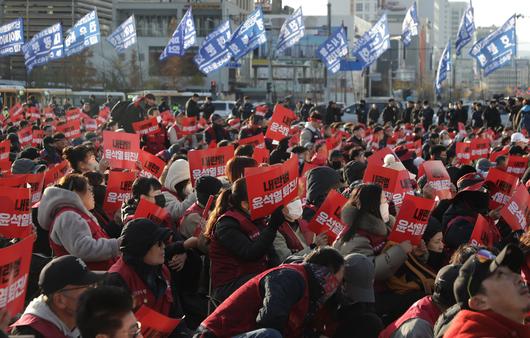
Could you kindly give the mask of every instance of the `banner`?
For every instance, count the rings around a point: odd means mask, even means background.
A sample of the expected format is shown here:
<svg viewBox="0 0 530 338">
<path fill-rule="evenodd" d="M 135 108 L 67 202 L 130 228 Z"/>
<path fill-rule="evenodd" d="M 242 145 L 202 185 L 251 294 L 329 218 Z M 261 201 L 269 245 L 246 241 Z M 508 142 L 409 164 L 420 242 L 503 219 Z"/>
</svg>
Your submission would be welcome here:
<svg viewBox="0 0 530 338">
<path fill-rule="evenodd" d="M 482 158 L 488 158 L 490 145 L 490 141 L 486 139 L 476 138 L 475 138 L 471 140 L 470 145 L 470 158 L 472 161 L 475 160 Z"/>
<path fill-rule="evenodd" d="M 227 147 L 212 148 L 201 150 L 190 150 L 188 153 L 188 159 L 190 168 L 191 182 L 194 187 L 196 179 L 205 176 L 209 176 L 216 177 L 225 176 L 225 168 L 227 161 L 234 157 L 234 146 L 225 146 Z"/>
<path fill-rule="evenodd" d="M 32 140 L 33 131 L 32 130 L 32 126 L 28 126 L 17 133 L 20 145 L 20 148 L 23 149 L 29 146 L 31 146 Z"/>
<path fill-rule="evenodd" d="M 416 246 L 420 245 L 422 237 L 425 231 L 431 212 L 435 205 L 435 201 L 428 199 L 411 195 L 406 195 L 403 200 L 403 203 L 396 217 L 396 220 L 392 231 L 389 236 L 388 240 L 398 243 L 408 240 L 410 240 L 411 244 Z"/>
<path fill-rule="evenodd" d="M 248 198 L 250 206 L 251 217 L 253 220 L 270 215 L 277 208 L 281 205 L 285 205 L 290 202 L 298 196 L 298 159 L 294 157 L 280 165 L 274 165 L 269 167 L 245 168 L 245 177 L 248 183 L 247 186 Z"/>
<path fill-rule="evenodd" d="M 133 45 L 137 42 L 137 36 L 136 31 L 135 18 L 132 14 L 128 19 L 123 22 L 120 26 L 107 37 L 107 41 L 115 48 L 118 54 L 123 54 L 127 48 Z"/>
<path fill-rule="evenodd" d="M 227 46 L 232 56 L 233 61 L 237 61 L 248 53 L 267 41 L 263 15 L 261 7 L 257 7 L 254 11 L 249 14 L 245 20 L 236 30 L 232 35 L 230 40 Z"/>
<path fill-rule="evenodd" d="M 190 7 L 185 14 L 177 27 L 168 43 L 160 56 L 159 60 L 164 60 L 169 57 L 176 56 L 183 56 L 186 50 L 191 47 L 195 43 L 196 35 L 196 31 L 194 21 L 192 14 L 192 8 Z"/>
<path fill-rule="evenodd" d="M 419 27 L 419 22 L 417 14 L 417 6 L 415 0 L 412 5 L 408 10 L 405 15 L 404 20 L 402 24 L 402 36 L 401 34 L 402 41 L 405 47 L 407 47 L 410 45 L 413 36 L 417 36 L 419 34 L 418 25 Z"/>
<path fill-rule="evenodd" d="M 141 323 L 141 332 L 143 336 L 147 338 L 150 337 L 168 337 L 175 329 L 180 323 L 181 319 L 176 319 L 168 317 L 160 313 L 153 310 L 145 305 L 142 305 L 138 311 L 136 311 L 135 316 L 137 320 Z"/>
<path fill-rule="evenodd" d="M 528 166 L 528 157 L 526 157 L 510 155 L 507 160 L 507 167 L 506 172 L 516 176 L 520 178 L 523 176 Z"/>
<path fill-rule="evenodd" d="M 163 160 L 156 156 L 144 150 L 139 150 L 139 160 L 142 165 L 143 171 L 148 173 L 156 178 L 160 178 L 166 164 Z"/>
<path fill-rule="evenodd" d="M 38 108 L 36 107 L 29 107 L 26 115 L 27 117 L 29 113 L 30 121 L 34 122 L 41 119 L 41 114 Z"/>
<path fill-rule="evenodd" d="M 470 2 L 470 4 L 466 10 L 463 14 L 458 30 L 455 44 L 456 50 L 456 55 L 460 56 L 462 48 L 466 45 L 472 40 L 473 34 L 475 30 L 474 19 L 474 10 Z"/>
<path fill-rule="evenodd" d="M 66 113 L 66 119 L 67 121 L 80 120 L 81 118 L 81 109 L 80 109 L 76 107 L 72 107 L 74 108 L 70 108 Z"/>
<path fill-rule="evenodd" d="M 513 231 L 524 230 L 526 231 L 529 214 L 529 208 L 530 196 L 525 186 L 521 184 L 516 189 L 508 203 L 500 210 L 500 215 L 506 222 L 510 226 Z"/>
<path fill-rule="evenodd" d="M 270 123 L 270 125 L 267 129 L 265 137 L 274 140 L 279 141 L 289 136 L 290 126 L 293 121 L 297 118 L 294 112 L 280 104 L 275 104 L 274 111 Z"/>
<path fill-rule="evenodd" d="M 64 42 L 64 52 L 67 57 L 78 53 L 91 46 L 99 43 L 100 39 L 100 29 L 99 22 L 96 10 L 93 10 L 78 21 L 66 32 L 66 36 Z"/>
<path fill-rule="evenodd" d="M 0 160 L 8 160 L 11 148 L 11 143 L 9 139 L 3 140 L 5 141 L 0 142 Z"/>
<path fill-rule="evenodd" d="M 353 57 L 357 59 L 357 61 L 362 63 L 363 69 L 374 63 L 385 51 L 390 48 L 390 39 L 389 28 L 386 14 L 383 14 L 379 21 L 369 30 L 363 34 L 361 38 L 355 42 L 352 53 Z"/>
<path fill-rule="evenodd" d="M 132 169 L 136 169 L 136 162 L 138 161 L 140 148 L 139 146 L 140 140 L 140 136 L 137 134 L 119 132 L 103 131 L 103 148 L 104 154 L 102 158 L 109 159 L 111 168 Z"/>
<path fill-rule="evenodd" d="M 270 154 L 268 149 L 264 148 L 254 148 L 254 151 L 252 157 L 258 164 L 258 165 L 264 163 L 269 163 Z"/>
<path fill-rule="evenodd" d="M 228 20 L 227 20 L 216 28 L 213 32 L 208 35 L 203 42 L 197 52 L 194 58 L 194 61 L 200 71 L 206 74 L 208 74 L 222 67 L 230 61 L 231 55 L 227 45 L 231 38 L 230 24 Z"/>
<path fill-rule="evenodd" d="M 438 64 L 437 73 L 435 81 L 435 87 L 437 95 L 441 95 L 442 84 L 446 79 L 451 70 L 451 45 L 450 40 L 443 51 Z"/>
<path fill-rule="evenodd" d="M 35 147 L 41 147 L 42 145 L 43 140 L 44 136 L 44 131 L 40 129 L 34 129 L 32 132 L 32 146 Z"/>
<path fill-rule="evenodd" d="M 320 234 L 325 232 L 328 238 L 328 242 L 329 244 L 333 243 L 338 236 L 347 226 L 341 219 L 341 212 L 343 208 L 349 200 L 335 190 L 330 190 L 326 198 L 309 223 L 308 228 L 316 234 Z"/>
<path fill-rule="evenodd" d="M 86 131 L 89 132 L 96 132 L 98 128 L 97 120 L 96 119 L 88 118 L 89 119 L 84 119 L 84 126 Z"/>
<path fill-rule="evenodd" d="M 138 134 L 143 135 L 141 136 L 157 133 L 160 129 L 158 122 L 156 117 L 154 117 L 149 119 L 137 122 L 132 123 L 133 130 Z"/>
<path fill-rule="evenodd" d="M 324 64 L 328 70 L 332 74 L 337 73 L 340 69 L 340 62 L 343 57 L 347 56 L 348 52 L 348 47 L 346 31 L 343 25 L 341 27 L 328 37 L 329 38 L 319 46 L 317 50 L 316 55 Z"/>
<path fill-rule="evenodd" d="M 426 175 L 427 181 L 430 185 L 435 191 L 436 196 L 441 200 L 448 199 L 452 199 L 451 186 L 451 182 L 450 177 L 442 161 L 435 160 L 431 160 L 425 162 L 421 165 Z"/>
<path fill-rule="evenodd" d="M 63 160 L 61 163 L 57 164 L 52 167 L 49 167 L 45 172 L 44 184 L 45 186 L 46 187 L 52 184 L 55 184 L 61 177 L 65 176 L 69 168 L 69 163 L 67 160 Z"/>
<path fill-rule="evenodd" d="M 279 53 L 283 52 L 285 49 L 289 48 L 298 42 L 303 37 L 305 32 L 305 28 L 303 18 L 302 7 L 300 7 L 294 11 L 290 17 L 285 20 L 281 28 L 276 48 L 276 52 Z"/>
<path fill-rule="evenodd" d="M 194 134 L 198 131 L 198 127 L 196 118 L 194 117 L 183 117 L 181 121 L 181 130 L 180 134 L 185 135 L 190 135 Z"/>
<path fill-rule="evenodd" d="M 24 29 L 23 18 L 19 18 L 0 27 L 0 56 L 7 56 L 16 54 L 20 52 L 24 43 Z"/>
<path fill-rule="evenodd" d="M 409 172 L 405 170 L 400 171 L 371 164 L 368 164 L 364 174 L 363 181 L 366 183 L 373 183 L 381 185 L 382 188 L 389 202 L 393 202 L 398 210 L 407 194 L 413 195 L 413 186 L 411 181 Z"/>
<path fill-rule="evenodd" d="M 12 164 L 10 160 L 8 159 L 5 160 L 0 160 L 0 174 L 3 175 L 7 175 L 11 173 L 11 166 Z"/>
<path fill-rule="evenodd" d="M 138 174 L 134 172 L 126 172 L 110 171 L 107 186 L 107 190 L 103 206 L 104 210 L 112 217 L 116 211 L 120 209 L 123 203 L 132 198 L 132 185 Z"/>
<path fill-rule="evenodd" d="M 6 238 L 23 238 L 32 233 L 33 229 L 31 217 L 31 193 L 29 188 L 16 188 L 3 186 L 0 190 L 0 236 Z"/>
<path fill-rule="evenodd" d="M 517 186 L 518 178 L 501 170 L 495 168 L 491 168 L 488 173 L 486 178 L 486 182 L 491 182 L 491 185 L 488 185 L 489 189 L 488 188 L 491 199 L 492 207 L 495 208 L 508 203 L 511 197 L 513 192 Z"/>
<path fill-rule="evenodd" d="M 160 225 L 165 225 L 167 220 L 171 220 L 171 218 L 166 210 L 151 202 L 143 198 L 141 198 L 139 202 L 133 219 L 146 218 Z"/>
<path fill-rule="evenodd" d="M 457 142 L 456 145 L 456 157 L 458 162 L 463 165 L 466 165 L 471 163 L 471 156 L 470 143 L 468 142 Z"/>
<path fill-rule="evenodd" d="M 239 140 L 238 142 L 239 146 L 249 144 L 253 145 L 255 150 L 258 149 L 265 149 L 265 141 L 264 136 L 261 132 L 260 134 L 253 136 L 245 138 Z"/>
<path fill-rule="evenodd" d="M 490 222 L 490 221 L 480 214 L 479 213 L 474 226 L 473 231 L 471 235 L 469 243 L 476 246 L 485 246 L 489 248 L 493 247 L 494 243 L 494 236 L 492 233 L 492 229 L 495 225 Z"/>
<path fill-rule="evenodd" d="M 71 140 L 79 138 L 81 138 L 81 132 L 80 130 L 81 124 L 79 119 L 75 120 L 73 120 L 63 124 L 57 126 L 56 131 L 59 133 L 63 133 L 67 139 Z"/>
<path fill-rule="evenodd" d="M 45 29 L 34 36 L 30 41 L 23 45 L 22 49 L 24 54 L 26 68 L 29 74 L 35 66 L 43 65 L 51 61 L 64 57 L 63 52 L 63 39 L 61 22 Z"/>
<path fill-rule="evenodd" d="M 0 309 L 5 309 L 9 316 L 14 316 L 24 311 L 24 304 L 26 295 L 29 272 L 34 240 L 36 239 L 32 236 L 28 236 L 18 242 L 0 249 L 0 269 L 1 273 L 0 286 Z"/>
</svg>

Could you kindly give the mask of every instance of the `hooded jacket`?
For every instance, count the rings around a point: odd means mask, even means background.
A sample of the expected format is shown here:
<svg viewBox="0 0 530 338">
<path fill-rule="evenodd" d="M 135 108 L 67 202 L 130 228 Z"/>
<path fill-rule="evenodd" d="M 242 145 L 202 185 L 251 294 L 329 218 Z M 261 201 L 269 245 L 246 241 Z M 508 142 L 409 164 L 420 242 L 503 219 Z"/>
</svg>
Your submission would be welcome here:
<svg viewBox="0 0 530 338">
<path fill-rule="evenodd" d="M 307 192 L 306 196 L 308 202 L 314 205 L 319 206 L 324 201 L 332 187 L 337 187 L 340 183 L 341 177 L 339 173 L 335 170 L 329 167 L 325 166 L 321 166 L 310 170 L 307 174 Z"/>
<path fill-rule="evenodd" d="M 191 193 L 183 202 L 179 201 L 176 194 L 175 185 L 189 178 L 189 163 L 186 170 L 186 165 L 180 165 L 175 161 L 171 166 L 164 182 L 163 191 L 166 202 L 165 209 L 170 215 L 173 221 L 178 221 L 183 216 L 185 211 L 197 200 L 195 192 Z M 183 167 L 186 172 L 188 173 L 183 172 Z"/>
<path fill-rule="evenodd" d="M 97 224 L 97 219 L 86 209 L 78 195 L 74 192 L 64 189 L 56 187 L 47 187 L 43 194 L 38 211 L 38 221 L 41 227 L 46 230 L 52 229 L 49 235 L 51 241 L 63 247 L 71 254 L 81 259 L 86 262 L 94 262 L 108 260 L 119 255 L 119 250 L 118 239 L 114 239 L 104 238 L 94 239 L 91 233 L 88 223 L 77 213 L 73 211 L 67 211 L 63 212 L 57 217 L 54 216 L 62 209 L 66 207 L 75 209 L 91 218 Z"/>
<path fill-rule="evenodd" d="M 492 311 L 488 311 L 478 312 L 466 310 L 461 310 L 453 320 L 450 327 L 446 332 L 443 337 L 460 338 L 486 337 L 507 338 L 513 337 L 522 338 L 530 338 L 530 326 L 515 322 L 499 314 Z"/>
</svg>

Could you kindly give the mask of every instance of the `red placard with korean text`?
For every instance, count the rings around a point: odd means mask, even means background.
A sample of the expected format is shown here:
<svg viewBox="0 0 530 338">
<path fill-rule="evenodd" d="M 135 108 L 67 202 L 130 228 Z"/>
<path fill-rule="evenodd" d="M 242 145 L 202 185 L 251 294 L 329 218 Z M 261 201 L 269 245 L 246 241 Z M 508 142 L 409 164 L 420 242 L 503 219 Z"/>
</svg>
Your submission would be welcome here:
<svg viewBox="0 0 530 338">
<path fill-rule="evenodd" d="M 510 155 L 509 157 L 508 155 L 507 167 L 506 172 L 521 178 L 526 170 L 528 165 L 528 157 L 516 156 Z"/>
<path fill-rule="evenodd" d="M 141 324 L 141 332 L 144 337 L 159 338 L 168 337 L 175 329 L 180 323 L 181 319 L 176 319 L 168 317 L 150 308 L 143 304 L 137 312 L 136 310 L 135 316 Z"/>
<path fill-rule="evenodd" d="M 147 135 L 157 133 L 160 129 L 158 122 L 156 117 L 154 117 L 149 119 L 137 122 L 132 123 L 132 126 L 136 133 L 142 135 Z"/>
<path fill-rule="evenodd" d="M 9 159 L 9 155 L 11 148 L 11 144 L 10 140 L 6 140 L 1 142 L 0 143 L 0 160 L 7 160 Z"/>
<path fill-rule="evenodd" d="M 506 155 L 508 155 L 509 151 L 509 148 L 503 148 L 503 149 L 491 153 L 489 158 L 491 162 L 496 161 L 496 160 L 499 156 Z"/>
<path fill-rule="evenodd" d="M 492 182 L 489 190 L 491 199 L 491 206 L 494 208 L 507 204 L 517 186 L 518 178 L 501 170 L 495 168 L 491 168 L 488 172 L 488 174 L 486 178 L 486 182 Z"/>
<path fill-rule="evenodd" d="M 255 149 L 264 149 L 265 147 L 265 141 L 264 136 L 261 132 L 260 134 L 253 136 L 241 139 L 238 141 L 239 145 L 244 145 L 249 144 L 253 145 Z"/>
<path fill-rule="evenodd" d="M 81 124 L 79 119 L 75 120 L 72 120 L 67 122 L 67 123 L 60 125 L 57 126 L 56 131 L 64 134 L 66 138 L 70 140 L 74 139 L 79 138 L 81 137 L 81 133 L 80 128 L 81 128 Z"/>
<path fill-rule="evenodd" d="M 436 160 L 431 160 L 424 162 L 421 166 L 423 169 L 427 179 L 427 181 L 430 185 L 435 191 L 435 194 L 440 200 L 452 198 L 451 187 L 451 182 L 450 177 L 442 161 Z"/>
<path fill-rule="evenodd" d="M 528 222 L 529 216 L 529 211 L 530 195 L 524 185 L 519 185 L 516 189 L 508 203 L 500 210 L 500 215 L 506 222 L 514 231 L 522 230 L 526 230 Z"/>
<path fill-rule="evenodd" d="M 199 178 L 205 176 L 209 176 L 216 177 L 225 176 L 225 168 L 227 161 L 234 157 L 234 150 L 233 146 L 225 146 L 227 147 L 212 148 L 201 150 L 192 150 L 188 152 L 188 161 L 189 161 L 192 184 L 195 185 L 195 181 Z"/>
<path fill-rule="evenodd" d="M 421 241 L 422 236 L 425 231 L 432 210 L 435 204 L 434 200 L 409 195 L 405 195 L 403 202 L 398 214 L 397 214 L 394 226 L 388 240 L 398 243 L 408 240 L 410 240 L 412 245 L 419 245 Z"/>
<path fill-rule="evenodd" d="M 198 130 L 198 126 L 197 121 L 195 117 L 183 117 L 181 121 L 181 128 L 180 133 L 183 135 L 190 135 L 195 134 Z"/>
<path fill-rule="evenodd" d="M 80 120 L 81 118 L 81 110 L 78 108 L 72 108 L 66 112 L 66 120 L 69 121 Z"/>
<path fill-rule="evenodd" d="M 42 146 L 42 142 L 44 137 L 44 131 L 40 129 L 36 129 L 32 131 L 32 146 L 34 147 L 38 147 Z"/>
<path fill-rule="evenodd" d="M 90 118 L 86 118 L 82 120 L 86 131 L 89 132 L 93 132 L 97 131 L 98 126 L 97 121 L 98 120 Z"/>
<path fill-rule="evenodd" d="M 167 124 L 170 123 L 174 123 L 176 120 L 175 115 L 169 110 L 166 111 L 162 112 L 161 111 L 160 115 L 162 118 L 163 123 Z"/>
<path fill-rule="evenodd" d="M 254 148 L 254 150 L 252 158 L 257 161 L 258 165 L 264 163 L 269 163 L 269 156 L 270 158 L 269 150 L 265 148 Z"/>
<path fill-rule="evenodd" d="M 62 177 L 65 175 L 69 168 L 69 163 L 66 159 L 60 163 L 52 167 L 45 171 L 45 175 L 44 182 L 45 187 L 50 186 L 48 185 L 53 184 L 56 182 Z"/>
<path fill-rule="evenodd" d="M 0 190 L 0 236 L 7 238 L 23 238 L 29 235 L 32 231 L 31 208 L 31 193 L 29 188 L 17 188 L 4 186 Z"/>
<path fill-rule="evenodd" d="M 28 236 L 20 241 L 12 245 L 0 249 L 0 271 L 2 271 L 0 282 L 0 309 L 6 309 L 9 315 L 14 316 L 24 311 L 24 303 L 26 294 L 29 271 L 32 254 L 33 244 L 36 239 L 32 236 Z"/>
<path fill-rule="evenodd" d="M 373 164 L 381 166 L 384 164 L 384 157 L 389 154 L 393 154 L 396 159 L 396 161 L 399 161 L 398 157 L 395 154 L 391 149 L 390 147 L 385 147 L 375 152 L 367 158 L 367 164 L 368 166 Z"/>
<path fill-rule="evenodd" d="M 290 128 L 292 121 L 296 120 L 296 116 L 294 112 L 280 104 L 275 104 L 274 111 L 269 126 L 266 132 L 265 137 L 273 140 L 279 141 L 289 136 Z"/>
<path fill-rule="evenodd" d="M 317 211 L 315 215 L 308 224 L 309 229 L 316 234 L 326 233 L 328 238 L 328 242 L 330 245 L 347 226 L 341 221 L 341 212 L 348 199 L 335 190 L 331 190 L 327 196 L 323 203 Z"/>
<path fill-rule="evenodd" d="M 120 209 L 123 202 L 125 202 L 132 197 L 132 185 L 137 175 L 135 172 L 126 172 L 112 171 L 109 173 L 109 177 L 107 185 L 107 190 L 104 202 L 103 207 L 107 214 L 112 216 L 116 211 Z"/>
<path fill-rule="evenodd" d="M 471 162 L 471 156 L 470 143 L 468 142 L 457 142 L 456 145 L 456 156 L 458 163 L 463 164 L 470 164 Z"/>
<path fill-rule="evenodd" d="M 469 243 L 476 246 L 485 246 L 489 248 L 493 247 L 495 237 L 492 233 L 492 229 L 495 225 L 483 216 L 479 213 L 476 221 L 471 235 Z"/>
<path fill-rule="evenodd" d="M 268 167 L 245 168 L 245 175 L 247 182 L 247 187 L 248 197 L 252 220 L 270 215 L 277 208 L 290 202 L 298 196 L 298 160 L 294 157 L 281 164 Z"/>
<path fill-rule="evenodd" d="M 470 145 L 470 160 L 474 160 L 482 158 L 488 158 L 490 145 L 490 140 L 486 139 L 478 138 L 476 138 L 471 140 Z"/>
<path fill-rule="evenodd" d="M 144 171 L 157 178 L 160 178 L 166 164 L 163 160 L 156 156 L 144 150 L 140 150 L 139 155 L 139 159 L 142 164 L 143 170 Z"/>
<path fill-rule="evenodd" d="M 8 160 L 10 159 L 5 159 L 7 160 L 0 160 L 0 173 L 3 175 L 9 174 L 11 171 L 11 165 L 12 165 L 11 161 Z"/>
<path fill-rule="evenodd" d="M 145 199 L 141 198 L 134 215 L 134 219 L 141 218 L 146 218 L 160 225 L 165 225 L 165 221 L 171 221 L 168 212 L 164 209 L 153 203 L 148 201 Z"/>
<path fill-rule="evenodd" d="M 140 149 L 139 145 L 140 141 L 140 135 L 129 133 L 119 132 L 103 131 L 103 158 L 108 159 L 112 168 L 131 169 L 136 169 L 136 162 L 139 158 L 139 153 Z"/>
<path fill-rule="evenodd" d="M 25 175 L 25 179 L 31 190 L 31 205 L 32 205 L 40 201 L 42 194 L 44 186 L 44 179 L 45 174 L 43 173 L 38 173 L 36 174 L 29 174 Z"/>
<path fill-rule="evenodd" d="M 31 126 L 28 126 L 17 133 L 18 135 L 20 146 L 22 149 L 31 145 L 32 139 L 33 131 Z"/>
<path fill-rule="evenodd" d="M 380 184 L 388 200 L 389 201 L 393 201 L 398 210 L 403 202 L 404 197 L 408 194 L 413 194 L 413 186 L 410 177 L 409 172 L 405 170 L 398 171 L 393 169 L 383 167 L 376 165 L 369 164 L 364 174 L 363 181 L 367 183 L 371 183 Z"/>
</svg>

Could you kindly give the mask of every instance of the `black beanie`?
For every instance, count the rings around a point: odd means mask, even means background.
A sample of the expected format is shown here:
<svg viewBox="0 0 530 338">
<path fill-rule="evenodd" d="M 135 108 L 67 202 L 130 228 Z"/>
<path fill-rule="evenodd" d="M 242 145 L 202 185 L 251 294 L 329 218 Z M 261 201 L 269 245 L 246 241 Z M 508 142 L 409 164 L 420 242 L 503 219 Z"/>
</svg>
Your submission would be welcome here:
<svg viewBox="0 0 530 338">
<path fill-rule="evenodd" d="M 347 164 L 346 165 L 343 170 L 343 177 L 347 184 L 350 185 L 354 182 L 363 179 L 364 173 L 366 168 L 366 164 L 361 162 L 356 161 L 352 161 Z"/>
<path fill-rule="evenodd" d="M 440 222 L 434 217 L 429 217 L 428 223 L 424 233 L 422 237 L 426 245 L 427 245 L 431 238 L 435 236 L 438 232 L 442 232 L 442 226 Z"/>
<path fill-rule="evenodd" d="M 122 230 L 121 237 L 122 235 L 122 240 L 120 250 L 126 255 L 138 258 L 143 258 L 154 244 L 155 245 L 158 241 L 165 241 L 170 235 L 170 230 L 167 228 L 145 218 L 138 218 L 140 219 L 135 219 L 127 223 Z"/>
<path fill-rule="evenodd" d="M 214 177 L 208 176 L 204 176 L 197 179 L 195 187 L 196 191 L 197 198 L 200 204 L 204 206 L 206 205 L 210 195 L 216 195 L 221 190 L 222 186 L 222 182 L 218 179 Z"/>
</svg>

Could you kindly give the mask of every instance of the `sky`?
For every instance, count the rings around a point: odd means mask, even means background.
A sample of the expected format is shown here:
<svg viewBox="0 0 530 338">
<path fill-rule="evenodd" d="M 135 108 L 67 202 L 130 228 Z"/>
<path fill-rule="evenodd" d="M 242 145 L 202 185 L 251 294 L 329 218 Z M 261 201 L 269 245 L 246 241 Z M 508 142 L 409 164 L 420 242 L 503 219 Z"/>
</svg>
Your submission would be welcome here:
<svg viewBox="0 0 530 338">
<path fill-rule="evenodd" d="M 475 23 L 477 27 L 494 25 L 499 26 L 503 24 L 509 17 L 515 13 L 525 15 L 524 19 L 518 19 L 517 24 L 517 33 L 519 45 L 519 50 L 530 51 L 530 11 L 529 0 L 473 0 L 473 4 L 475 15 Z M 304 15 L 320 15 L 327 12 L 326 8 L 327 0 L 283 0 L 283 5 L 287 5 L 297 9 L 301 4 Z M 333 0 L 330 1 L 333 5 Z"/>
</svg>

